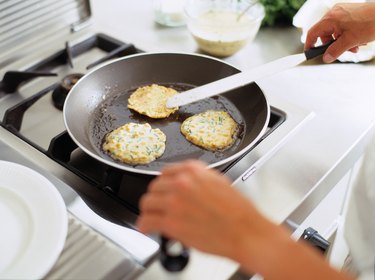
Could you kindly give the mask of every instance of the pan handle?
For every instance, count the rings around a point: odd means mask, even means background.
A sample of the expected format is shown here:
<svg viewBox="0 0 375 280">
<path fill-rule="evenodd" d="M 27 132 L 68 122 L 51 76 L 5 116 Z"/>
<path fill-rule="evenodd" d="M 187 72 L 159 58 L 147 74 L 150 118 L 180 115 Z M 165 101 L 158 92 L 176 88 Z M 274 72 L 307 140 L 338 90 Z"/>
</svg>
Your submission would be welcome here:
<svg viewBox="0 0 375 280">
<path fill-rule="evenodd" d="M 160 260 L 163 267 L 168 271 L 173 272 L 177 272 L 181 271 L 185 268 L 188 263 L 189 259 L 189 250 L 181 244 L 181 252 L 178 253 L 170 252 L 171 243 L 176 242 L 176 241 L 171 240 L 163 236 L 161 236 L 161 245 Z"/>
</svg>

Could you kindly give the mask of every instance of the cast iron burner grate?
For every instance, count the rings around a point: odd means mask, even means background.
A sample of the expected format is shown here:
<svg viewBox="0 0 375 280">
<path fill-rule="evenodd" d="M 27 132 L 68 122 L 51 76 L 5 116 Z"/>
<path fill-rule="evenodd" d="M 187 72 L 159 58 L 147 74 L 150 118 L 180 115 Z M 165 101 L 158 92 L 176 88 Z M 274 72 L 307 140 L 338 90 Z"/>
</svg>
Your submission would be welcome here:
<svg viewBox="0 0 375 280">
<path fill-rule="evenodd" d="M 86 66 L 87 70 L 101 63 L 113 58 L 124 56 L 142 52 L 138 49 L 136 49 L 134 45 L 125 43 L 101 33 L 99 33 L 88 38 L 72 46 L 67 42 L 64 49 L 55 53 L 30 67 L 24 71 L 9 71 L 5 73 L 3 78 L 0 82 L 0 97 L 5 94 L 9 94 L 17 92 L 19 87 L 23 84 L 37 77 L 56 76 L 58 75 L 54 73 L 49 72 L 60 65 L 67 64 L 73 69 L 74 67 L 73 58 L 95 47 L 107 52 L 107 55 L 93 62 Z"/>
<path fill-rule="evenodd" d="M 138 203 L 140 198 L 147 190 L 147 186 L 154 176 L 129 172 L 112 167 L 94 159 L 79 149 L 68 133 L 65 131 L 53 138 L 47 151 L 22 135 L 19 130 L 21 126 L 22 122 L 23 113 L 36 101 L 31 99 L 21 103 L 7 111 L 1 125 L 14 134 L 26 142 L 83 179 L 95 187 L 100 189 L 115 199 L 123 204 L 134 213 L 139 214 Z M 267 131 L 259 141 L 260 142 L 270 134 L 280 125 L 284 122 L 285 116 L 275 108 L 271 108 L 271 115 Z M 216 167 L 224 174 L 239 161 L 257 145 L 256 143 L 252 148 L 243 155 L 232 162 Z M 51 93 L 56 86 L 56 84 L 35 95 L 36 99 L 40 98 L 40 94 Z"/>
<path fill-rule="evenodd" d="M 155 176 L 140 174 L 125 171 L 114 168 L 94 159 L 79 149 L 66 131 L 64 131 L 51 139 L 48 149 L 43 148 L 29 138 L 22 134 L 21 129 L 25 113 L 39 100 L 44 96 L 51 94 L 51 99 L 54 92 L 61 87 L 61 83 L 53 83 L 13 106 L 7 109 L 1 122 L 0 125 L 38 150 L 80 177 L 94 187 L 98 188 L 111 197 L 124 205 L 135 214 L 139 214 L 138 203 L 141 196 L 146 192 L 148 184 Z M 56 76 L 56 74 L 50 72 L 59 65 L 66 64 L 70 65 L 73 72 L 73 58 L 94 47 L 105 51 L 107 55 L 87 65 L 87 69 L 112 58 L 124 56 L 142 52 L 130 44 L 126 44 L 103 34 L 97 34 L 73 46 L 66 44 L 64 49 L 36 64 L 25 71 L 21 72 L 15 71 L 7 72 L 0 84 L 0 96 L 8 94 L 13 94 L 17 92 L 20 86 L 37 77 L 41 77 Z M 267 131 L 260 141 L 264 139 L 282 123 L 285 121 L 285 114 L 276 108 L 271 107 L 271 115 Z M 246 154 L 234 161 L 218 167 L 221 172 L 225 173 L 232 167 L 244 156 L 252 150 L 250 149 Z M 84 197 L 86 194 L 79 193 Z"/>
</svg>

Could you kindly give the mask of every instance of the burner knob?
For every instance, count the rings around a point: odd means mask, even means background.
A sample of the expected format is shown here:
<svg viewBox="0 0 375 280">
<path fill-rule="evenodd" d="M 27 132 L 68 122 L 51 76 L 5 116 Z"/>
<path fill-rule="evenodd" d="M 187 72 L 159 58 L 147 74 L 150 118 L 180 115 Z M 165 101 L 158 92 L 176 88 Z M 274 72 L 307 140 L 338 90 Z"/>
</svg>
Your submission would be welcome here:
<svg viewBox="0 0 375 280">
<path fill-rule="evenodd" d="M 68 94 L 71 89 L 78 81 L 83 75 L 84 74 L 82 74 L 76 73 L 65 76 L 58 87 L 53 91 L 52 96 L 53 103 L 56 108 L 60 110 L 62 110 L 66 98 Z"/>
</svg>

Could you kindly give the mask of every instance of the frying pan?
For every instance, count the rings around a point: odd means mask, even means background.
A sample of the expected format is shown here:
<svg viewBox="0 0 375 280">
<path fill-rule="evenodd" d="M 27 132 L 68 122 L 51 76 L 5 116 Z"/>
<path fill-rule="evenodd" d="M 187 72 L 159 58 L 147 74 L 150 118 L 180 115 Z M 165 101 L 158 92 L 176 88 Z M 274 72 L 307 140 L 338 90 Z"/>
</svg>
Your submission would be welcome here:
<svg viewBox="0 0 375 280">
<path fill-rule="evenodd" d="M 253 146 L 266 130 L 270 114 L 269 104 L 260 88 L 254 83 L 245 86 L 224 94 L 196 102 L 182 107 L 175 113 L 165 119 L 154 119 L 143 116 L 127 108 L 127 100 L 131 93 L 139 87 L 155 83 L 161 85 L 169 86 L 182 91 L 198 86 L 238 73 L 238 69 L 218 59 L 198 54 L 176 53 L 143 53 L 117 59 L 107 63 L 93 70 L 80 79 L 71 90 L 66 99 L 63 110 L 66 129 L 73 140 L 83 151 L 92 157 L 106 164 L 116 168 L 132 172 L 153 175 L 158 175 L 164 166 L 174 162 L 192 158 L 203 160 L 211 167 L 215 167 L 231 161 L 243 154 Z M 166 150 L 162 156 L 150 164 L 133 166 L 114 160 L 102 151 L 101 146 L 105 135 L 112 130 L 129 122 L 148 123 L 153 127 L 161 129 L 167 135 Z M 229 148 L 223 151 L 212 152 L 196 146 L 186 140 L 180 132 L 180 125 L 187 117 L 210 109 L 227 111 L 240 126 L 234 144 Z"/>
</svg>

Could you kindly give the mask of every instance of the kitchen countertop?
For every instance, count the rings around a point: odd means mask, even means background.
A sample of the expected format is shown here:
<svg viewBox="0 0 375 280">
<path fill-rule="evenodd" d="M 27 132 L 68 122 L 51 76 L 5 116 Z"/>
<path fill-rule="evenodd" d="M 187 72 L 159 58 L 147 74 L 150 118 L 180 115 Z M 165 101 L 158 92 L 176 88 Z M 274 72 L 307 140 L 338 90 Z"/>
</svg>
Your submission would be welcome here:
<svg viewBox="0 0 375 280">
<path fill-rule="evenodd" d="M 345 63 L 335 63 L 326 65 L 316 60 L 283 72 L 257 82 L 267 96 L 275 96 L 314 113 L 314 117 L 305 124 L 267 161 L 246 181 L 238 181 L 233 185 L 246 195 L 268 217 L 279 224 L 289 218 L 298 223 L 302 222 L 308 212 L 312 210 L 344 175 L 359 157 L 365 144 L 368 140 L 375 117 L 375 95 L 372 91 L 375 87 L 375 65 L 373 61 L 359 64 Z M 168 28 L 157 25 L 153 20 L 151 1 L 112 0 L 108 1 L 92 0 L 93 19 L 91 28 L 114 36 L 126 42 L 132 43 L 144 51 L 164 51 L 197 52 L 196 44 L 185 27 Z M 301 31 L 293 27 L 261 28 L 255 40 L 238 53 L 224 60 L 244 71 L 283 56 L 300 52 L 303 48 L 299 38 Z M 194 251 L 192 261 L 187 270 L 178 277 L 182 279 L 226 279 L 236 269 L 236 265 L 228 260 L 207 255 Z M 141 278 L 152 279 L 156 273 L 161 273 L 156 262 Z M 204 260 L 205 266 L 199 266 Z"/>
</svg>

